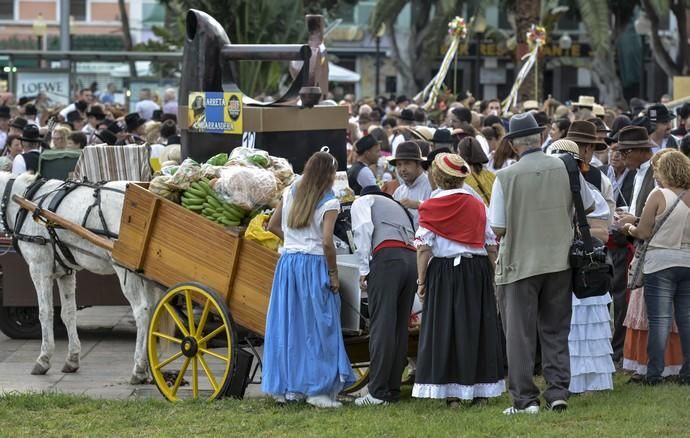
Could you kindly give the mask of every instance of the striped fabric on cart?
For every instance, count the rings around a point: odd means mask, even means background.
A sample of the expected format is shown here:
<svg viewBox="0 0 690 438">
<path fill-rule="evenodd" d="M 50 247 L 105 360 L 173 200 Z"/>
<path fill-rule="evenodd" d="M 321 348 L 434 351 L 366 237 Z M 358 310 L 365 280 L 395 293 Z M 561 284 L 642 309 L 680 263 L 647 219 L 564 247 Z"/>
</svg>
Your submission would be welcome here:
<svg viewBox="0 0 690 438">
<path fill-rule="evenodd" d="M 110 145 L 102 144 L 85 147 L 75 169 L 75 175 L 77 179 L 94 182 L 111 181 L 150 181 L 152 177 L 150 162 L 150 147 L 145 145 Z"/>
</svg>

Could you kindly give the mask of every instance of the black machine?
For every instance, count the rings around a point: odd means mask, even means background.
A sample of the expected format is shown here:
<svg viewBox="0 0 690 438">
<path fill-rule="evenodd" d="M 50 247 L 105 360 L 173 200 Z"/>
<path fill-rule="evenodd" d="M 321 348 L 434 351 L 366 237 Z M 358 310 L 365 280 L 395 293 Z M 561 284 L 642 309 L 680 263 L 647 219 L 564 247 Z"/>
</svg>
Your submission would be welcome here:
<svg viewBox="0 0 690 438">
<path fill-rule="evenodd" d="M 251 138 L 254 147 L 268 151 L 272 155 L 284 157 L 291 162 L 296 172 L 301 172 L 306 161 L 312 154 L 327 145 L 338 161 L 341 171 L 346 169 L 346 131 L 348 120 L 347 110 L 343 107 L 316 105 L 327 92 L 327 66 L 322 49 L 323 29 L 323 18 L 319 16 L 307 16 L 307 24 L 310 35 L 309 45 L 233 45 L 220 24 L 206 13 L 192 9 L 187 13 L 186 30 L 187 37 L 184 48 L 178 110 L 178 118 L 182 130 L 181 141 L 183 158 L 190 157 L 198 161 L 202 161 L 218 153 L 227 152 L 243 144 L 242 134 L 220 134 L 189 130 L 189 94 L 195 92 L 239 92 L 233 62 L 243 60 L 280 60 L 301 61 L 301 68 L 285 95 L 268 104 L 257 102 L 247 97 L 243 97 L 243 134 Z"/>
</svg>

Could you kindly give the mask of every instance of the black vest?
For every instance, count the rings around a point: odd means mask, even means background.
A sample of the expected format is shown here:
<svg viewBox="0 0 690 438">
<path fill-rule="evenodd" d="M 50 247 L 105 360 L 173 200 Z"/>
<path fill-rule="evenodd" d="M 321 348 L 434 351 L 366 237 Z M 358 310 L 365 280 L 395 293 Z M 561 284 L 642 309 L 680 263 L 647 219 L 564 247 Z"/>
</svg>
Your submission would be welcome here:
<svg viewBox="0 0 690 438">
<path fill-rule="evenodd" d="M 25 162 L 27 172 L 28 171 L 32 171 L 36 174 L 38 172 L 40 152 L 38 151 L 32 152 L 23 153 L 22 156 Z"/>
<path fill-rule="evenodd" d="M 366 165 L 358 161 L 353 164 L 347 172 L 348 179 L 348 183 L 350 187 L 354 192 L 356 196 L 359 196 L 363 187 L 360 186 L 357 181 L 359 174 Z"/>
<path fill-rule="evenodd" d="M 585 180 L 596 187 L 601 194 L 602 188 L 602 170 L 594 166 L 590 166 L 588 172 L 584 176 Z"/>
</svg>

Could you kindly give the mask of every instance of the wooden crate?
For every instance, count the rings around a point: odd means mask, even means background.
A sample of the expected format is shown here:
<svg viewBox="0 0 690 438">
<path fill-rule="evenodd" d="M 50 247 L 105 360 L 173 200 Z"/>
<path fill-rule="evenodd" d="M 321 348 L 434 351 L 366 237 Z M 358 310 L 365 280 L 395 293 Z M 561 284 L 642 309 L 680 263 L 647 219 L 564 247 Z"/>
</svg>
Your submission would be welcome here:
<svg viewBox="0 0 690 438">
<path fill-rule="evenodd" d="M 236 323 L 259 334 L 263 334 L 275 267 L 278 259 L 278 254 L 254 242 L 242 239 L 239 235 L 195 213 L 150 192 L 142 185 L 132 183 L 127 186 L 119 237 L 115 244 L 113 256 L 118 263 L 166 287 L 182 282 L 198 282 L 214 290 L 225 300 Z"/>
</svg>

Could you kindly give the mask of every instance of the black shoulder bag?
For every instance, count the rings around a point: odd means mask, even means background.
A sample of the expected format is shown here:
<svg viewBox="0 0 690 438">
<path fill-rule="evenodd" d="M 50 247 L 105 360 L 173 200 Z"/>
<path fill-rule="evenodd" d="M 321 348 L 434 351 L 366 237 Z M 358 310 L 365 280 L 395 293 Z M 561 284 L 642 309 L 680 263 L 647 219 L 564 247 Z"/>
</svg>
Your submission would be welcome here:
<svg viewBox="0 0 690 438">
<path fill-rule="evenodd" d="M 572 156 L 566 154 L 559 157 L 564 163 L 568 172 L 577 221 L 577 229 L 574 240 L 570 249 L 569 259 L 572 271 L 573 291 L 577 298 L 582 299 L 590 297 L 603 295 L 611 290 L 613 278 L 613 265 L 607 262 L 607 248 L 603 245 L 594 247 L 593 241 L 580 194 L 579 169 L 575 160 Z"/>
</svg>

